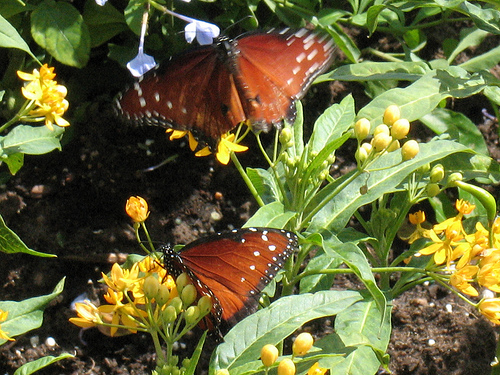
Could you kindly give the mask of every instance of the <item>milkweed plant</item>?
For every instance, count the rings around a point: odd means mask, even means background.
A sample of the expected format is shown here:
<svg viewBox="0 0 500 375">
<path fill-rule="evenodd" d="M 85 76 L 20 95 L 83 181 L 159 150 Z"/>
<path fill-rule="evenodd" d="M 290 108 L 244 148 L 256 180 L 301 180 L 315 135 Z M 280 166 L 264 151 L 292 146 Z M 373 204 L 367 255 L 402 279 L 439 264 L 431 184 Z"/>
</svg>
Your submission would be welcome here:
<svg viewBox="0 0 500 375">
<path fill-rule="evenodd" d="M 389 363 L 387 352 L 390 337 L 392 301 L 411 287 L 432 281 L 458 295 L 494 324 L 500 326 L 500 226 L 495 198 L 486 188 L 500 180 L 499 164 L 490 158 L 486 145 L 472 120 L 448 106 L 450 100 L 484 95 L 497 118 L 500 99 L 500 80 L 489 71 L 500 62 L 499 46 L 458 65 L 455 58 L 469 47 L 478 47 L 490 34 L 499 35 L 500 10 L 489 2 L 425 0 L 416 4 L 347 1 L 345 8 L 325 7 L 318 1 L 297 4 L 269 1 L 259 10 L 269 18 L 259 21 L 254 3 L 219 2 L 183 4 L 179 9 L 192 9 L 197 19 L 173 11 L 173 5 L 162 0 L 132 0 L 122 12 L 109 0 L 87 0 L 83 12 L 67 1 L 44 0 L 33 4 L 10 0 L 0 6 L 0 47 L 14 55 L 2 81 L 3 116 L 8 119 L 0 127 L 0 160 L 13 175 L 22 167 L 25 154 L 42 154 L 59 148 L 64 129 L 69 126 L 67 88 L 56 80 L 54 65 L 38 62 L 46 60 L 81 69 L 88 63 L 92 49 L 109 43 L 109 57 L 127 67 L 132 74 L 139 77 L 157 64 L 148 50 L 147 35 L 152 41 L 182 34 L 189 43 L 210 44 L 220 33 L 219 27 L 207 21 L 210 14 L 220 14 L 216 22 L 227 27 L 243 18 L 242 27 L 248 30 L 282 24 L 298 27 L 307 23 L 329 34 L 346 59 L 316 82 L 347 81 L 362 85 L 370 100 L 364 107 L 351 94 L 326 109 L 308 130 L 298 101 L 296 121 L 277 130 L 271 146 L 254 135 L 267 168 L 243 167 L 237 153 L 250 151 L 244 140 L 252 136 L 251 124 L 242 124 L 234 131 L 221 137 L 218 150 L 197 150 L 197 141 L 191 133 L 168 129 L 170 140 L 188 137 L 189 147 L 200 156 L 214 155 L 219 162 L 237 169 L 260 207 L 244 226 L 284 228 L 300 236 L 300 251 L 288 260 L 276 283 L 268 287 L 261 301 L 264 308 L 236 324 L 212 354 L 208 374 L 311 374 L 374 374 Z M 185 275 L 173 280 L 154 248 L 145 223 L 148 216 L 147 202 L 134 196 L 127 203 L 127 213 L 132 217 L 137 238 L 146 255 L 131 256 L 123 266 L 116 265 L 102 278 L 108 289 L 100 306 L 86 300 L 77 304 L 72 323 L 83 328 L 98 327 L 103 334 L 114 336 L 144 332 L 150 334 L 157 352 L 157 374 L 194 374 L 205 339 L 204 334 L 190 359 L 179 360 L 172 352 L 173 343 L 201 321 L 210 311 L 211 301 L 199 295 Z M 51 294 L 19 302 L 0 301 L 0 345 L 41 324 L 39 313 L 31 326 L 20 327 L 16 318 L 38 312 L 62 291 L 63 280 Z M 428 61 L 420 55 L 428 40 L 426 33 L 437 21 L 451 23 L 458 14 L 469 23 L 458 39 L 444 47 L 444 58 Z M 343 30 L 350 27 L 391 34 L 401 45 L 401 51 L 387 53 L 370 49 L 360 50 L 354 39 Z M 333 173 L 337 150 L 346 143 L 354 144 L 355 167 L 344 174 Z M 47 255 L 30 250 L 1 220 L 2 251 Z M 357 290 L 331 290 L 338 274 L 352 274 L 360 281 Z M 302 332 L 313 319 L 334 317 L 334 332 Z M 131 30 L 138 48 L 117 48 L 110 39 Z M 48 357 L 27 365 L 33 371 L 68 356 Z M 435 135 L 423 141 L 418 135 L 424 127 Z M 397 237 L 407 242 L 402 250 L 393 245 Z M 282 343 L 295 336 L 291 351 Z M 170 56 L 181 44 L 171 43 Z M 162 55 L 152 42 L 149 48 Z M 27 63 L 19 54 L 32 58 Z"/>
</svg>

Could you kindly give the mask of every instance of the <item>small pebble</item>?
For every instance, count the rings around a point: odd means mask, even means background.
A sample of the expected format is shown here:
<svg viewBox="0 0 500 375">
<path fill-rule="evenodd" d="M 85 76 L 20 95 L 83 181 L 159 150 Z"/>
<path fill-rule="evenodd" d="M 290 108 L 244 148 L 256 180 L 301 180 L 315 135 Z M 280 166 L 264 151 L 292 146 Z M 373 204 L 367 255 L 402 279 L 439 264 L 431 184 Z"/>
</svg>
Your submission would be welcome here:
<svg viewBox="0 0 500 375">
<path fill-rule="evenodd" d="M 39 336 L 35 335 L 30 338 L 30 343 L 33 348 L 36 348 L 38 346 L 39 342 Z"/>
<path fill-rule="evenodd" d="M 436 343 L 434 339 L 429 339 L 428 342 L 429 345 L 432 346 L 436 344 L 434 343 Z"/>
<path fill-rule="evenodd" d="M 453 308 L 451 304 L 446 304 L 446 305 L 445 307 L 447 312 L 451 313 L 453 310 Z"/>
<path fill-rule="evenodd" d="M 47 347 L 51 348 L 56 346 L 56 342 L 54 338 L 52 337 L 47 337 L 45 341 L 45 343 Z"/>
</svg>

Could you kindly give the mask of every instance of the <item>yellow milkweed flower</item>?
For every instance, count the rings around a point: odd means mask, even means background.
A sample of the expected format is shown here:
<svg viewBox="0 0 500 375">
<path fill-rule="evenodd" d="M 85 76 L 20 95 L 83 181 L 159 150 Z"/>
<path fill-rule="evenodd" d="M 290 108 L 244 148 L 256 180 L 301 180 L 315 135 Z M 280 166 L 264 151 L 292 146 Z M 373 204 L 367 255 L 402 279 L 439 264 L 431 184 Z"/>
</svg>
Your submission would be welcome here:
<svg viewBox="0 0 500 375">
<path fill-rule="evenodd" d="M 0 339 L 8 340 L 10 341 L 14 341 L 14 339 L 8 336 L 8 333 L 1 329 L 1 325 L 0 327 Z M 4 322 L 7 318 L 8 315 L 8 311 L 6 311 L 0 310 L 0 322 Z"/>
<path fill-rule="evenodd" d="M 500 298 L 492 298 L 490 299 L 485 299 L 480 302 L 478 306 L 479 311 L 492 322 L 495 324 L 500 325 Z"/>
<path fill-rule="evenodd" d="M 145 221 L 149 215 L 148 205 L 145 199 L 139 196 L 132 196 L 127 200 L 125 208 L 127 214 L 137 223 L 141 223 Z"/>
<path fill-rule="evenodd" d="M 431 245 L 424 248 L 419 251 L 421 255 L 427 255 L 434 254 L 434 261 L 438 266 L 446 262 L 449 270 L 451 261 L 459 257 L 454 252 L 454 247 L 458 245 L 458 241 L 463 239 L 461 222 L 454 222 L 446 228 L 444 240 L 438 237 L 434 230 L 429 231 L 430 238 L 433 242 Z"/>
<path fill-rule="evenodd" d="M 457 271 L 452 274 L 450 280 L 450 284 L 459 290 L 463 293 L 472 296 L 478 296 L 478 291 L 470 284 L 474 279 L 478 272 L 479 267 L 474 265 L 470 265 L 464 267 Z"/>
<path fill-rule="evenodd" d="M 329 369 L 319 367 L 319 362 L 317 362 L 308 370 L 307 375 L 324 375 L 328 370 Z"/>
<path fill-rule="evenodd" d="M 234 142 L 235 134 L 231 134 L 227 133 L 229 134 L 222 135 L 217 148 L 217 152 L 216 157 L 218 161 L 222 164 L 227 165 L 230 159 L 230 152 L 243 152 L 249 149 L 247 146 L 243 146 Z"/>
<path fill-rule="evenodd" d="M 31 109 L 28 114 L 21 117 L 22 120 L 29 121 L 39 121 L 45 117 L 45 125 L 51 130 L 53 130 L 53 124 L 63 127 L 69 126 L 71 124 L 62 117 L 69 107 L 69 103 L 65 98 L 67 94 L 67 90 L 65 86 L 59 85 L 53 79 L 57 76 L 53 72 L 54 68 L 44 64 L 39 70 L 34 69 L 32 74 L 19 71 L 17 73 L 20 79 L 30 82 L 22 89 L 23 96 L 27 99 L 33 101 L 36 108 Z"/>
</svg>

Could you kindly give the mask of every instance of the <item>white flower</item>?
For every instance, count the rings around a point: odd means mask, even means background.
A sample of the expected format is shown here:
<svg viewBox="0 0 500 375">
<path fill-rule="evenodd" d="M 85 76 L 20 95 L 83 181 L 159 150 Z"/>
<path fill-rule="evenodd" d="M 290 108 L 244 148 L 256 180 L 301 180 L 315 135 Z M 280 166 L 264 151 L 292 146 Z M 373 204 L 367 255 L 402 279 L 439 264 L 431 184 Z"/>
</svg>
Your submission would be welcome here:
<svg viewBox="0 0 500 375">
<path fill-rule="evenodd" d="M 202 21 L 191 19 L 189 23 L 185 26 L 185 37 L 187 42 L 190 43 L 196 38 L 200 45 L 208 45 L 213 43 L 213 39 L 218 37 L 220 33 L 220 29 L 216 25 Z"/>
<path fill-rule="evenodd" d="M 131 73 L 135 77 L 139 77 L 143 75 L 147 72 L 152 69 L 156 66 L 156 62 L 152 56 L 145 54 L 140 48 L 139 52 L 135 58 L 127 63 L 127 67 Z"/>
</svg>

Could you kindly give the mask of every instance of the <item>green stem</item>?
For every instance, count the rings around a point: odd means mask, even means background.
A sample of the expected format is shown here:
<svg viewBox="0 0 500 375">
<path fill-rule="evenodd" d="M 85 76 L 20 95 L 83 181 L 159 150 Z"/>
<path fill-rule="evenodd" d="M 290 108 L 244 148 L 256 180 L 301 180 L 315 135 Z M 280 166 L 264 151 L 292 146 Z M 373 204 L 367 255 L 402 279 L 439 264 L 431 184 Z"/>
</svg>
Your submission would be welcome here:
<svg viewBox="0 0 500 375">
<path fill-rule="evenodd" d="M 257 202 L 261 207 L 265 205 L 265 204 L 255 188 L 253 184 L 250 180 L 248 176 L 243 169 L 237 157 L 234 152 L 230 152 L 230 155 L 231 159 L 242 177 L 248 188 L 254 197 Z"/>
</svg>

